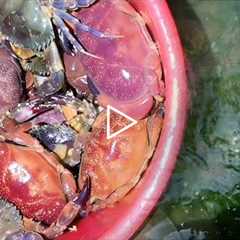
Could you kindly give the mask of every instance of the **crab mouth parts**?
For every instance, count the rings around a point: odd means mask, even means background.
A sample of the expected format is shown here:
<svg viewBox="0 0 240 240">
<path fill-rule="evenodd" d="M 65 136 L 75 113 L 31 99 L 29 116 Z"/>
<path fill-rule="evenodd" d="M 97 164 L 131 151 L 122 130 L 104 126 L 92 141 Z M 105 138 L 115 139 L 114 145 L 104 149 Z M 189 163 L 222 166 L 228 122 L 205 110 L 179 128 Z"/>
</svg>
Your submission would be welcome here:
<svg viewBox="0 0 240 240">
<path fill-rule="evenodd" d="M 47 64 L 46 59 L 39 57 L 35 56 L 31 58 L 23 61 L 21 62 L 22 66 L 25 71 L 28 71 L 34 74 L 36 74 L 40 76 L 50 76 L 50 69 Z"/>
<path fill-rule="evenodd" d="M 17 38 L 11 36 L 6 36 L 5 39 L 9 41 L 11 44 L 12 45 L 17 48 L 22 48 L 27 50 L 31 50 L 33 53 L 34 54 L 38 55 L 42 55 L 43 52 L 50 46 L 54 39 L 54 34 L 50 34 L 47 38 L 41 37 L 32 41 L 30 42 L 32 43 L 25 44 Z"/>
</svg>

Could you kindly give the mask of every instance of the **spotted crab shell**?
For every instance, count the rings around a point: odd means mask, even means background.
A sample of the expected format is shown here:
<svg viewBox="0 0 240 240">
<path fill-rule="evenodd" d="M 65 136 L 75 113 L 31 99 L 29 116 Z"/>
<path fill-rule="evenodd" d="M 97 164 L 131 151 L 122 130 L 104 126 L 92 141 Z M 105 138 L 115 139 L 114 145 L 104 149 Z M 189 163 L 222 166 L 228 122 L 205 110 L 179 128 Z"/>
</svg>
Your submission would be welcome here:
<svg viewBox="0 0 240 240">
<path fill-rule="evenodd" d="M 79 180 L 79 185 L 82 186 L 87 176 L 91 176 L 91 203 L 93 203 L 93 209 L 96 209 L 108 206 L 124 197 L 139 181 L 154 151 L 156 143 L 158 139 L 162 125 L 162 118 L 157 114 L 155 114 L 146 119 L 141 120 L 134 126 L 110 139 L 107 139 L 106 118 L 106 113 L 104 110 L 98 117 L 93 126 L 93 130 L 87 142 L 80 169 Z M 110 118 L 111 126 L 111 132 L 115 132 L 124 127 L 128 121 L 128 120 L 118 114 L 112 113 Z"/>
<path fill-rule="evenodd" d="M 145 26 L 143 19 L 126 0 L 101 0 L 89 8 L 74 13 L 84 24 L 93 27 L 102 32 L 115 36 L 119 36 L 119 38 L 97 38 L 88 33 L 77 30 L 74 31 L 87 50 L 100 58 L 95 58 L 83 55 L 75 57 L 65 55 L 66 74 L 70 84 L 79 90 L 83 87 L 84 74 L 88 75 L 99 93 L 98 98 L 99 102 L 104 106 L 109 104 L 115 107 L 133 117 L 140 118 L 146 115 L 153 105 L 153 96 L 163 93 L 163 83 L 161 79 L 161 67 L 159 54 L 157 48 Z M 83 65 L 84 69 L 80 66 Z"/>
</svg>

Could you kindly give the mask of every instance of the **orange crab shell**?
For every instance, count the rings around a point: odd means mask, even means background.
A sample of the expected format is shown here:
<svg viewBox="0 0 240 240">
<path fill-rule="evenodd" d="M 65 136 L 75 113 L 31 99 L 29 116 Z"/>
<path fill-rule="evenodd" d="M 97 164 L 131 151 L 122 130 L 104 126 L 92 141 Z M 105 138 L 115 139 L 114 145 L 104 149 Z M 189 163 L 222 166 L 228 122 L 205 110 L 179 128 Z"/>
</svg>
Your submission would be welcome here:
<svg viewBox="0 0 240 240">
<path fill-rule="evenodd" d="M 98 117 L 93 127 L 93 130 L 87 143 L 80 170 L 79 181 L 79 185 L 82 186 L 87 176 L 89 175 L 92 181 L 91 192 L 91 198 L 90 202 L 93 203 L 93 210 L 107 206 L 108 206 L 122 198 L 125 195 L 136 185 L 147 166 L 148 162 L 152 155 L 159 136 L 162 125 L 162 118 L 159 114 L 155 114 L 146 119 L 138 121 L 136 125 L 132 127 L 111 139 L 106 139 L 106 112 L 102 112 Z M 110 120 L 111 124 L 111 132 L 121 129 L 125 125 L 127 120 L 121 116 L 113 113 Z"/>
<path fill-rule="evenodd" d="M 14 203 L 25 217 L 49 224 L 51 224 L 56 221 L 61 211 L 67 203 L 67 199 L 64 192 L 64 187 L 71 187 L 72 192 L 76 192 L 76 185 L 75 181 L 70 173 L 60 171 L 59 159 L 53 154 L 45 150 L 36 139 L 25 132 L 30 129 L 31 123 L 18 124 L 13 120 L 5 118 L 3 122 L 4 128 L 0 128 L 0 134 L 3 139 L 5 138 L 16 143 L 16 144 L 0 141 L 0 157 L 1 161 L 0 168 L 0 196 L 10 202 Z M 67 183 L 64 186 L 63 182 Z"/>
</svg>

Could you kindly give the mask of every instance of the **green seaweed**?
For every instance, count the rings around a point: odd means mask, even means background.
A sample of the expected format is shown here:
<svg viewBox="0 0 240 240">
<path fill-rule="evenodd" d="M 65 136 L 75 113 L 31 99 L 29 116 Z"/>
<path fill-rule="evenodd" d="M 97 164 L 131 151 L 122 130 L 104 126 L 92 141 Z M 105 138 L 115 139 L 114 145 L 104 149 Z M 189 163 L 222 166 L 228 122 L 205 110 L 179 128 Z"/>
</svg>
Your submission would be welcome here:
<svg viewBox="0 0 240 240">
<path fill-rule="evenodd" d="M 228 0 L 206 0 L 202 1 L 196 0 L 170 0 L 169 3 L 183 42 L 188 69 L 189 85 L 191 92 L 191 98 L 189 116 L 183 145 L 169 189 L 159 204 L 156 211 L 136 239 L 162 239 L 167 240 L 174 239 L 238 239 L 239 234 L 240 192 L 239 188 L 240 180 L 240 1 Z"/>
</svg>

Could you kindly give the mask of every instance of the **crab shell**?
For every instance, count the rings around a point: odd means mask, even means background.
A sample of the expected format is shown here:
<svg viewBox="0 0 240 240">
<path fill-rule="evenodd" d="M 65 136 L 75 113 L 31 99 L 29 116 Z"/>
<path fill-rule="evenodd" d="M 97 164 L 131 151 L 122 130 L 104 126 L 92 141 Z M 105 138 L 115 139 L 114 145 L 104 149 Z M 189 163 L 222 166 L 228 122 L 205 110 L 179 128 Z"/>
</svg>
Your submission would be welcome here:
<svg viewBox="0 0 240 240">
<path fill-rule="evenodd" d="M 106 128 L 106 112 L 102 112 L 98 117 L 95 123 L 91 134 L 87 143 L 80 169 L 79 181 L 79 185 L 82 186 L 88 174 L 91 178 L 91 199 L 90 201 L 93 205 L 93 210 L 107 206 L 108 206 L 122 198 L 125 195 L 136 185 L 147 166 L 148 162 L 152 155 L 161 130 L 162 122 L 162 117 L 157 113 L 146 119 L 138 121 L 136 125 L 110 139 L 107 139 Z M 115 132 L 125 126 L 128 120 L 121 116 L 113 113 L 110 120 L 111 124 L 111 132 Z"/>
<path fill-rule="evenodd" d="M 41 154 L 37 152 L 24 147 L 12 145 L 13 144 L 0 143 L 0 156 L 1 160 L 0 173 L 0 195 L 17 206 L 26 217 L 33 218 L 38 221 L 42 221 L 49 224 L 55 220 L 66 203 L 65 197 L 61 187 L 61 183 L 56 171 L 51 165 L 46 162 L 45 158 L 54 158 L 48 154 L 44 153 Z"/>
<path fill-rule="evenodd" d="M 10 43 L 11 43 L 18 47 L 32 50 L 36 52 L 47 47 L 54 38 L 54 34 L 51 22 L 47 14 L 42 11 L 41 5 L 39 0 L 33 0 L 29 1 L 23 0 L 9 0 L 7 1 L 0 1 L 1 5 L 0 12 L 0 30 L 4 37 L 8 39 Z"/>
<path fill-rule="evenodd" d="M 20 68 L 8 50 L 4 48 L 0 48 L 0 116 L 1 116 L 8 110 L 15 107 L 19 102 L 22 94 L 22 87 L 20 82 L 21 80 L 21 70 Z"/>
<path fill-rule="evenodd" d="M 131 6 L 127 1 L 119 0 L 101 0 L 89 8 L 74 13 L 74 15 L 87 25 L 109 35 L 109 37 L 101 38 L 94 37 L 90 34 L 75 30 L 75 34 L 88 51 L 96 55 L 99 58 L 95 58 L 84 55 L 73 57 L 65 54 L 64 58 L 67 79 L 71 85 L 79 91 L 86 91 L 84 84 L 85 80 L 84 76 L 87 74 L 95 88 L 95 92 L 98 92 L 98 101 L 102 106 L 110 105 L 118 109 L 135 118 L 141 118 L 147 115 L 153 104 L 153 96 L 164 93 L 164 85 L 161 79 L 162 75 L 159 54 L 142 18 Z M 120 36 L 118 37 L 110 37 L 112 36 Z"/>
</svg>

